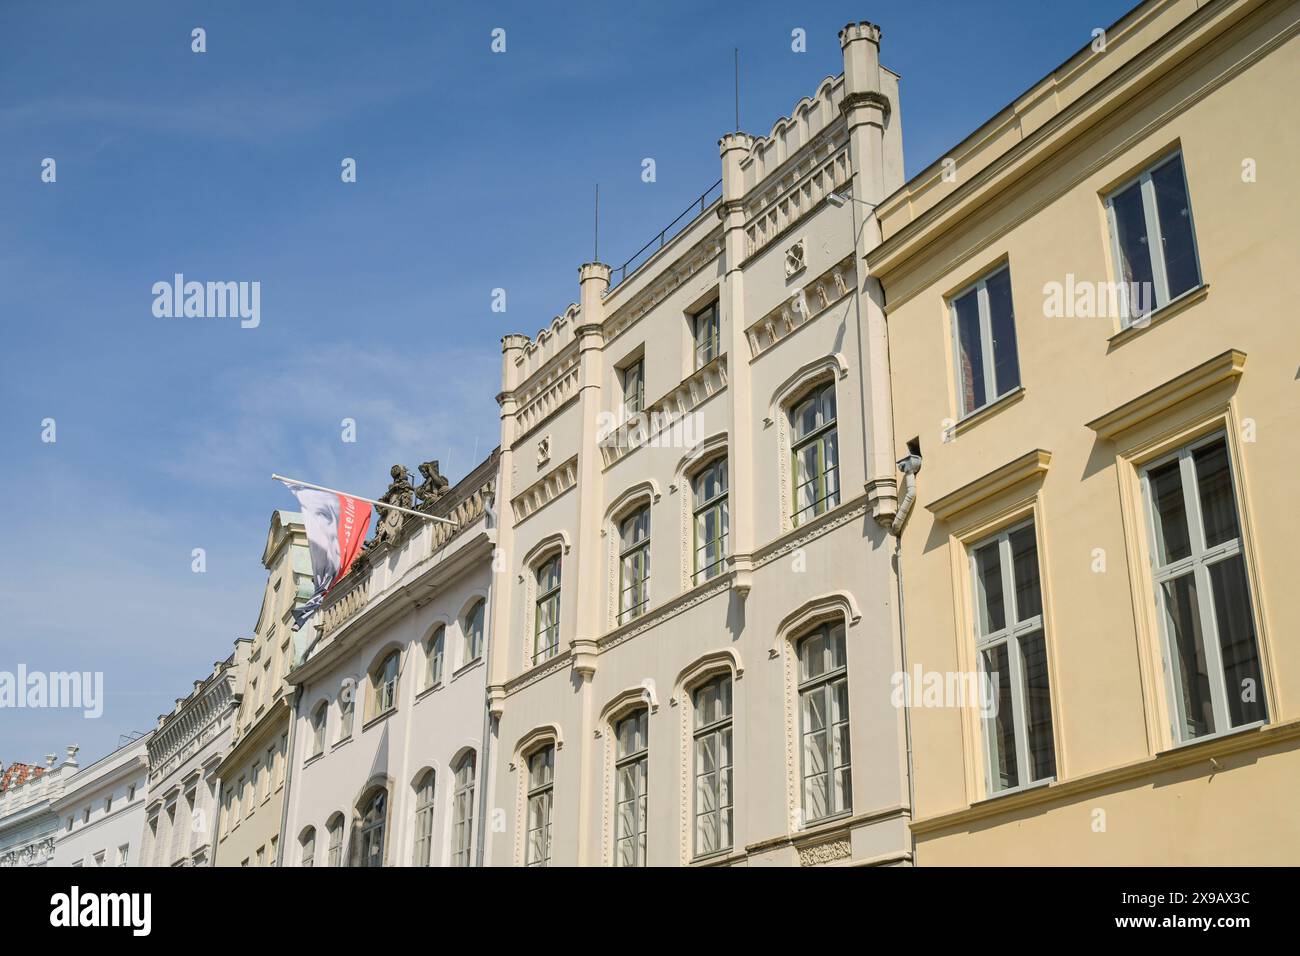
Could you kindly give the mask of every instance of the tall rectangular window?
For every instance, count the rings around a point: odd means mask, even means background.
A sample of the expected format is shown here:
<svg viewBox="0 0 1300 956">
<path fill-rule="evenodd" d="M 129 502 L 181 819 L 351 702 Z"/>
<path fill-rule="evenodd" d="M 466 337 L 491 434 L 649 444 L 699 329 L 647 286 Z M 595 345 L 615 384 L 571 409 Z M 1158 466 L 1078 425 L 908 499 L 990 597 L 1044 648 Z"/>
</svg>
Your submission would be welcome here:
<svg viewBox="0 0 1300 956">
<path fill-rule="evenodd" d="M 718 308 L 716 301 L 692 317 L 694 348 L 694 368 L 698 370 L 711 362 L 718 356 L 720 349 L 720 334 Z"/>
<path fill-rule="evenodd" d="M 1226 439 L 1221 433 L 1190 445 L 1144 469 L 1143 484 L 1153 543 L 1153 574 L 1162 621 L 1167 681 L 1174 705 L 1174 738 L 1181 742 L 1268 720 L 1252 603 L 1241 543 L 1241 530 Z"/>
<path fill-rule="evenodd" d="M 797 526 L 839 504 L 837 415 L 834 383 L 830 382 L 817 388 L 791 408 L 794 503 L 793 524 Z"/>
<path fill-rule="evenodd" d="M 430 768 L 420 779 L 417 788 L 415 840 L 415 865 L 425 867 L 431 865 L 434 820 L 435 772 Z"/>
<path fill-rule="evenodd" d="M 527 851 L 526 866 L 546 866 L 550 859 L 552 810 L 554 785 L 554 746 L 545 746 L 528 757 L 527 832 Z"/>
<path fill-rule="evenodd" d="M 983 720 L 987 751 L 988 783 L 993 794 L 1055 777 L 1056 771 L 1050 695 L 1035 528 L 1032 520 L 1001 533 L 971 549 L 970 562 L 974 583 L 977 628 L 976 643 L 986 711 Z"/>
<path fill-rule="evenodd" d="M 697 473 L 692 480 L 694 527 L 694 582 L 700 583 L 721 573 L 727 549 L 728 533 L 728 482 L 727 459 L 720 458 Z"/>
<path fill-rule="evenodd" d="M 559 646 L 559 621 L 561 578 L 561 561 L 558 553 L 539 567 L 536 574 L 537 595 L 535 610 L 534 662 L 544 661 L 555 655 Z"/>
<path fill-rule="evenodd" d="M 1202 285 L 1189 197 L 1181 153 L 1175 153 L 1150 168 L 1106 198 L 1112 250 L 1121 284 L 1125 326 Z"/>
<path fill-rule="evenodd" d="M 344 817 L 337 813 L 328 825 L 328 833 L 329 839 L 327 863 L 330 868 L 340 867 L 342 863 L 342 846 L 344 826 Z"/>
<path fill-rule="evenodd" d="M 484 621 L 485 601 L 479 600 L 473 607 L 467 616 L 464 625 L 465 637 L 464 660 L 462 664 L 477 660 L 482 656 L 484 644 Z"/>
<path fill-rule="evenodd" d="M 475 784 L 475 757 L 472 753 L 465 756 L 455 770 L 455 785 L 453 801 L 453 865 L 459 867 L 468 867 L 473 865 L 473 808 Z"/>
<path fill-rule="evenodd" d="M 650 571 L 650 505 L 644 505 L 620 523 L 620 583 L 619 624 L 640 616 L 648 606 Z"/>
<path fill-rule="evenodd" d="M 426 688 L 434 687 L 442 683 L 445 655 L 445 628 L 440 626 L 435 630 L 426 647 Z"/>
<path fill-rule="evenodd" d="M 1020 383 L 1017 345 L 1008 266 L 1003 266 L 953 298 L 950 307 L 958 381 L 958 394 L 962 415 L 968 415 L 1018 387 Z"/>
<path fill-rule="evenodd" d="M 625 867 L 646 865 L 647 827 L 648 717 L 648 710 L 643 708 L 618 722 L 615 728 L 616 752 L 615 772 L 616 776 L 615 865 Z"/>
<path fill-rule="evenodd" d="M 621 372 L 623 395 L 623 406 L 625 414 L 629 416 L 636 414 L 644 410 L 645 404 L 644 359 L 638 359 L 622 368 Z"/>
<path fill-rule="evenodd" d="M 733 844 L 732 708 L 732 683 L 729 674 L 714 679 L 696 689 L 693 695 L 694 715 L 695 855 L 702 856 L 730 849 Z"/>
<path fill-rule="evenodd" d="M 805 819 L 807 823 L 850 812 L 852 807 L 851 764 L 847 669 L 844 624 L 822 625 L 800 640 L 797 646 L 799 707 L 801 727 L 802 796 Z"/>
</svg>

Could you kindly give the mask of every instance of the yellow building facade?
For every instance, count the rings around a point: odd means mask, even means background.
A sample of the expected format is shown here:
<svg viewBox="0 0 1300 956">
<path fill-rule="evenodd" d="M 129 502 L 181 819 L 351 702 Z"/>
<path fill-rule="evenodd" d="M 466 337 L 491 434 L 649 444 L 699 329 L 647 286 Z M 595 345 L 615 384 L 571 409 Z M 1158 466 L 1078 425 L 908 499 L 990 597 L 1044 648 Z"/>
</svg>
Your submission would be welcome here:
<svg viewBox="0 0 1300 956">
<path fill-rule="evenodd" d="M 1293 795 L 1300 780 L 1300 591 L 1291 584 L 1300 520 L 1293 493 L 1300 454 L 1300 329 L 1295 312 L 1300 127 L 1292 120 L 1300 66 L 1300 3 L 1283 0 L 1151 0 L 1138 7 L 876 207 L 883 241 L 865 257 L 885 292 L 896 456 L 921 455 L 899 548 L 908 724 L 914 771 L 913 839 L 917 864 L 1294 864 L 1300 856 L 1300 817 Z"/>
</svg>

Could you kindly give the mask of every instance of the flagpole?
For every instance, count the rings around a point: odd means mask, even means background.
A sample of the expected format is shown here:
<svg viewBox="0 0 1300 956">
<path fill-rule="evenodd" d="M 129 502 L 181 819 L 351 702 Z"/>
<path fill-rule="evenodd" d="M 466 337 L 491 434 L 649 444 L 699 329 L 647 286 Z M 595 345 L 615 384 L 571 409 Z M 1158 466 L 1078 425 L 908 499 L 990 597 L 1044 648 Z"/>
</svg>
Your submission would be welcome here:
<svg viewBox="0 0 1300 956">
<path fill-rule="evenodd" d="M 289 482 L 313 489 L 342 495 L 370 503 L 379 507 L 405 513 L 436 522 L 456 526 L 456 522 L 418 511 L 326 487 L 273 473 L 271 477 L 274 480 Z"/>
</svg>

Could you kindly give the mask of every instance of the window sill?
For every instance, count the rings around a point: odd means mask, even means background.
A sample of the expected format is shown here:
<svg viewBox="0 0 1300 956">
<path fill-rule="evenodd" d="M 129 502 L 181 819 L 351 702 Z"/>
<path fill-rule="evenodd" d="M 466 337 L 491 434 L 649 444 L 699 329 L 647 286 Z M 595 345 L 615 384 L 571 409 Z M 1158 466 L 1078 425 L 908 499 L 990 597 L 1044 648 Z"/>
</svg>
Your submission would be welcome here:
<svg viewBox="0 0 1300 956">
<path fill-rule="evenodd" d="M 324 750 L 310 756 L 305 760 L 303 766 L 306 767 L 321 759 L 325 754 Z"/>
<path fill-rule="evenodd" d="M 981 407 L 974 410 L 958 420 L 952 429 L 952 437 L 948 439 L 949 442 L 980 423 L 996 415 L 1023 398 L 1025 394 L 1024 386 L 1020 385 Z"/>
<path fill-rule="evenodd" d="M 334 742 L 331 747 L 331 753 L 336 751 L 352 741 L 354 735 L 350 734 L 348 736 Z"/>
<path fill-rule="evenodd" d="M 453 682 L 459 679 L 464 675 L 470 672 L 483 663 L 484 658 L 481 655 L 452 673 L 451 681 Z"/>
<path fill-rule="evenodd" d="M 1260 731 L 1269 726 L 1268 720 L 1261 720 L 1212 734 L 1177 742 L 1167 749 L 1157 752 L 1156 756 L 1158 760 L 1173 754 L 1180 754 L 1201 745 L 1210 745 L 1232 737 L 1242 736 Z"/>
<path fill-rule="evenodd" d="M 416 695 L 415 700 L 417 703 L 425 699 L 445 686 L 440 679 L 439 681 L 423 689 Z"/>
<path fill-rule="evenodd" d="M 396 713 L 398 708 L 394 706 L 379 714 L 371 718 L 362 725 L 361 730 L 364 732 L 377 725 L 385 721 Z"/>
<path fill-rule="evenodd" d="M 972 803 L 972 807 L 981 807 L 1009 797 L 1047 788 L 1055 784 L 1057 778 L 1054 776 L 1027 784 L 1003 790 Z"/>
<path fill-rule="evenodd" d="M 1147 330 L 1173 316 L 1180 313 L 1193 304 L 1204 299 L 1208 294 L 1210 285 L 1203 283 L 1162 306 L 1112 335 L 1108 340 L 1108 351 L 1112 350 L 1140 335 Z"/>
</svg>

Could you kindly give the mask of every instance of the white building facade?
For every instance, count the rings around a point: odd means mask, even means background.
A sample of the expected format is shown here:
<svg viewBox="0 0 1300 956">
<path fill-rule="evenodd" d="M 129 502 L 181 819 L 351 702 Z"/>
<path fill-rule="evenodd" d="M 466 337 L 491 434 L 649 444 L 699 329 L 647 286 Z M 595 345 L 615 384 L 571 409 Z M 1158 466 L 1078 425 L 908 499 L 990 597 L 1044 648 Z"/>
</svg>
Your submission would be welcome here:
<svg viewBox="0 0 1300 956">
<path fill-rule="evenodd" d="M 54 845 L 53 865 L 77 867 L 121 867 L 141 865 L 148 777 L 148 735 L 143 735 L 76 773 L 64 787 L 63 794 L 51 807 L 60 822 Z"/>
<path fill-rule="evenodd" d="M 498 478 L 496 452 L 454 486 L 447 489 L 433 461 L 423 466 L 427 482 L 416 490 L 400 465 L 384 500 L 403 507 L 415 507 L 452 525 L 389 511 L 380 521 L 377 536 L 307 627 L 320 624 L 319 637 L 287 679 L 298 690 L 291 734 L 291 774 L 282 858 L 286 866 L 479 866 L 490 831 L 484 828 L 491 754 L 484 753 L 487 659 L 489 650 L 495 532 L 490 514 Z"/>
<path fill-rule="evenodd" d="M 46 755 L 46 767 L 38 774 L 28 774 L 23 781 L 0 791 L 0 867 L 31 867 L 52 865 L 59 819 L 52 805 L 62 796 L 65 786 L 78 770 L 76 755 L 78 749 L 75 745 L 67 748 L 66 759 L 56 767 L 54 754 Z"/>
<path fill-rule="evenodd" d="M 905 717 L 890 696 L 901 662 L 889 531 L 897 500 L 886 347 L 878 289 L 859 264 L 875 238 L 865 213 L 903 181 L 897 76 L 879 66 L 879 29 L 862 22 L 840 32 L 844 73 L 827 79 L 762 138 L 736 132 L 722 136 L 720 193 L 649 257 L 615 270 L 597 261 L 579 268 L 580 299 L 536 336 L 503 339 L 501 544 L 510 572 L 496 600 L 490 698 L 498 752 L 496 800 L 506 831 L 491 855 L 497 865 L 736 865 L 905 864 L 911 859 Z"/>
<path fill-rule="evenodd" d="M 226 660 L 217 662 L 208 678 L 195 682 L 192 694 L 176 701 L 174 711 L 161 717 L 148 742 L 149 774 L 142 866 L 209 866 L 213 860 L 213 837 L 219 788 L 216 771 L 229 749 L 244 671 L 252 641 L 237 639 L 234 651 Z"/>
</svg>

